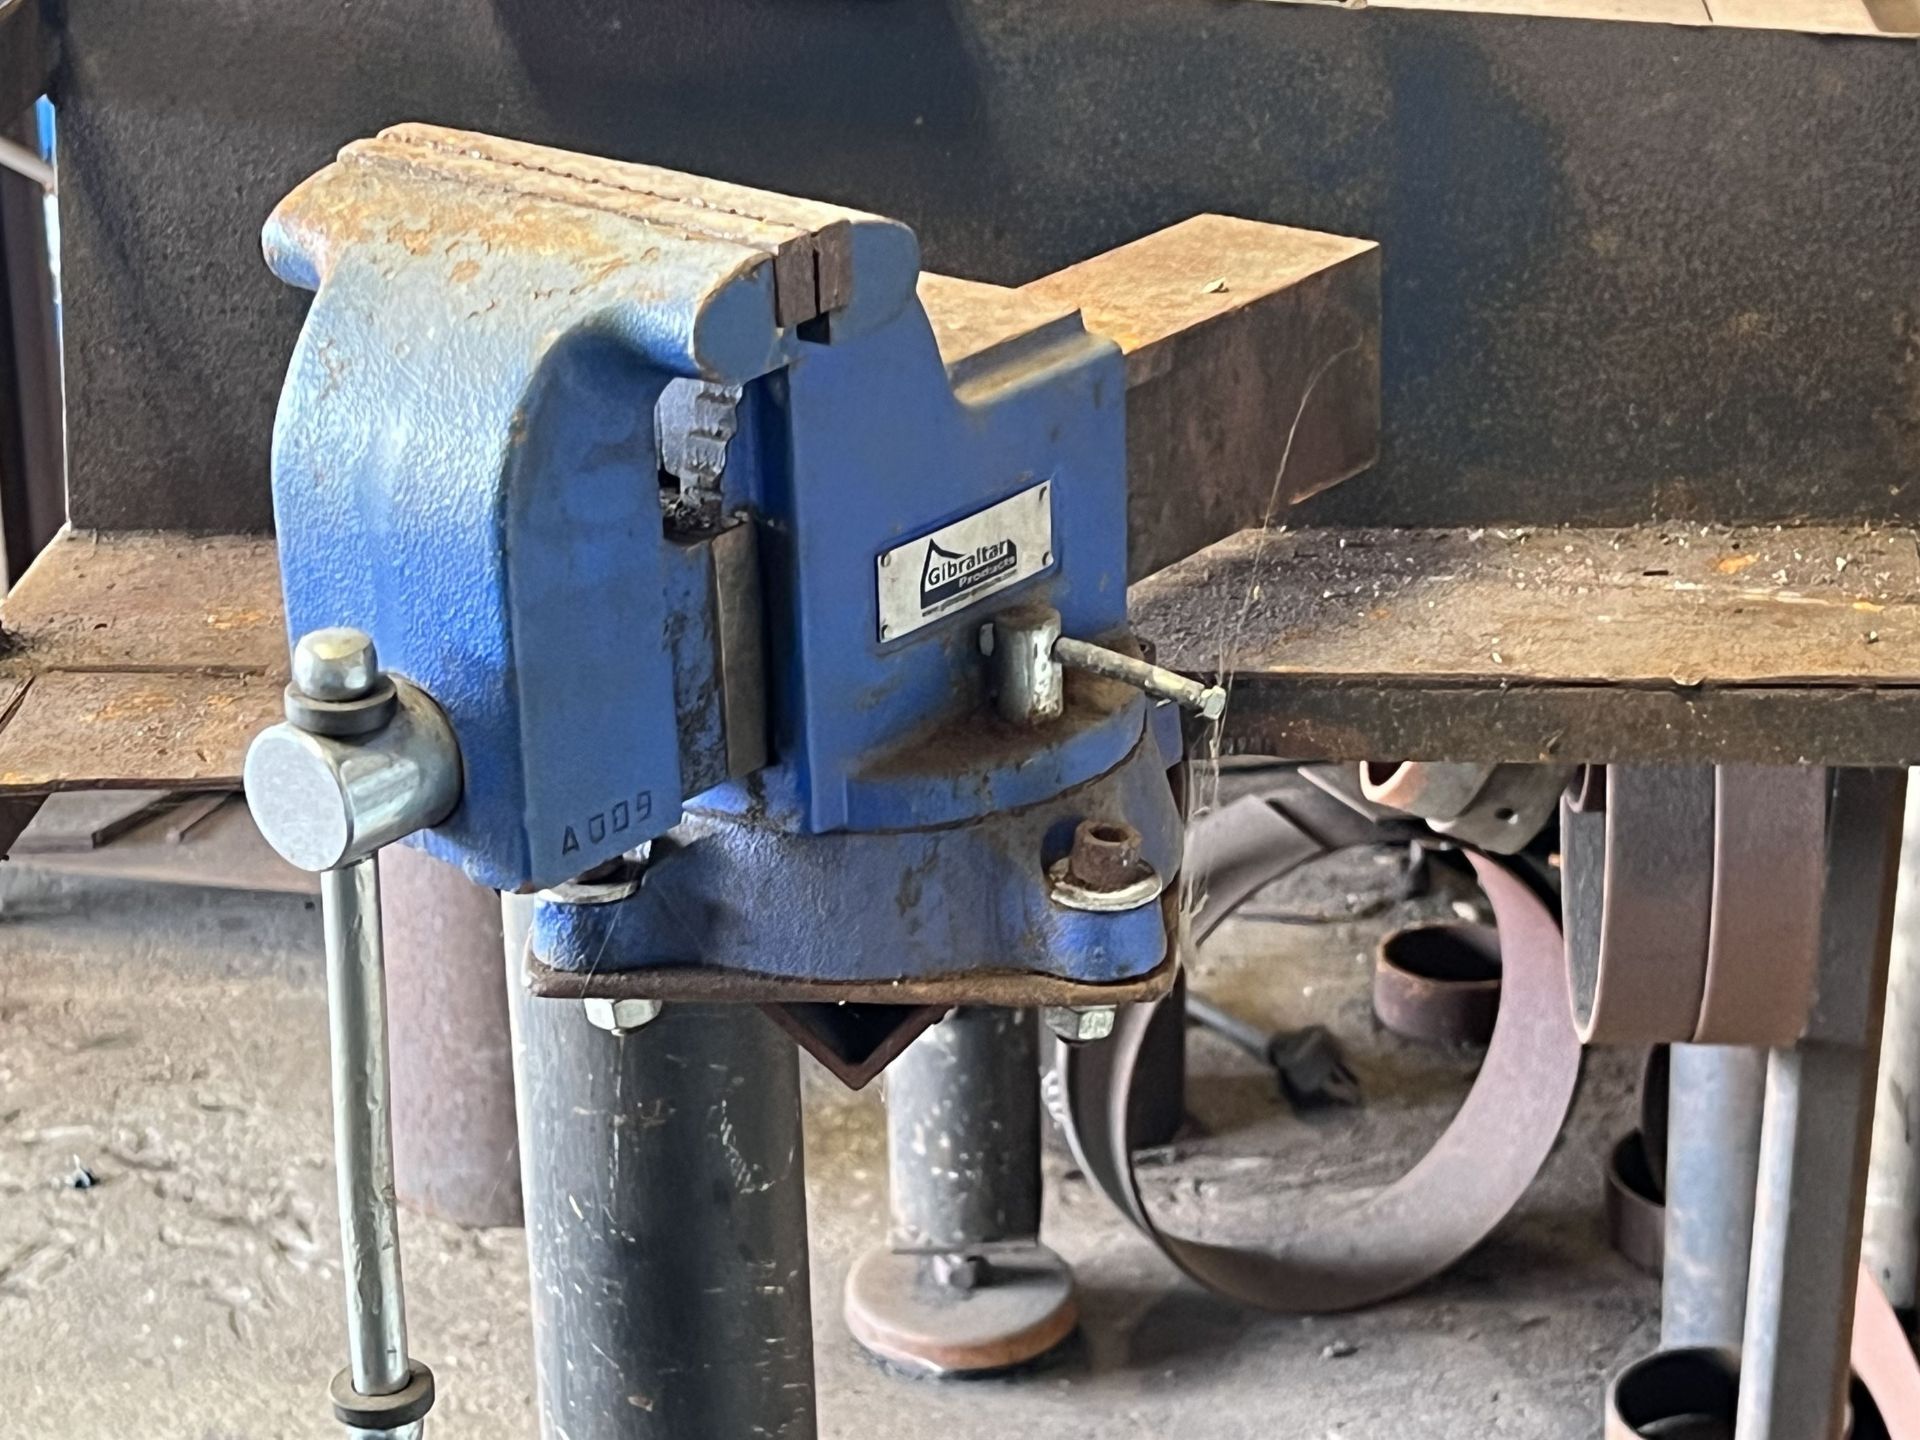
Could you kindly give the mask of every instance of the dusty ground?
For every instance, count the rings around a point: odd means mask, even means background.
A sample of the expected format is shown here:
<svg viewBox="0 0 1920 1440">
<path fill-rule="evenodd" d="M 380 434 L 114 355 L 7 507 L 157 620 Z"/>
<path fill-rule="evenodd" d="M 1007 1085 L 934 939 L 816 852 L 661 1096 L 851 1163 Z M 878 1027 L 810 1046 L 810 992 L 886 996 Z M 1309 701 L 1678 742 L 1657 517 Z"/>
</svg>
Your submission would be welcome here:
<svg viewBox="0 0 1920 1440">
<path fill-rule="evenodd" d="M 298 899 L 60 879 L 6 866 L 0 879 L 0 1434 L 94 1440 L 260 1440 L 337 1435 L 321 1400 L 340 1351 L 317 912 Z M 1656 1289 L 1603 1249 L 1598 1202 L 1602 1154 L 1631 1109 L 1631 1063 L 1616 1056 L 1589 1068 L 1573 1123 L 1519 1215 L 1452 1275 L 1414 1297 L 1365 1314 L 1326 1320 L 1240 1313 L 1183 1283 L 1052 1155 L 1047 1239 L 1074 1263 L 1083 1290 L 1084 1332 L 1063 1354 L 1030 1374 L 958 1385 L 908 1381 L 873 1364 L 844 1335 L 836 1315 L 847 1264 L 881 1232 L 885 1162 L 878 1100 L 809 1074 L 809 1135 L 820 1432 L 830 1440 L 886 1435 L 1299 1437 L 1303 1440 L 1570 1440 L 1595 1434 L 1602 1377 L 1654 1341 Z M 1192 1139 L 1147 1182 L 1168 1220 L 1223 1236 L 1257 1237 L 1398 1171 L 1444 1124 L 1470 1066 L 1378 1034 L 1364 1000 L 1371 942 L 1382 923 L 1449 905 L 1439 896 L 1356 922 L 1303 926 L 1244 919 L 1225 929 L 1195 969 L 1200 988 L 1272 1026 L 1318 1019 L 1337 1028 L 1367 1091 L 1363 1109 L 1298 1120 L 1256 1066 L 1208 1035 L 1190 1040 Z M 466 1440 L 533 1434 L 524 1265 L 517 1231 L 476 1232 L 409 1216 L 406 1257 L 415 1345 L 442 1381 L 434 1433 Z M 1388 866 L 1352 856 L 1267 908 L 1364 909 Z"/>
</svg>

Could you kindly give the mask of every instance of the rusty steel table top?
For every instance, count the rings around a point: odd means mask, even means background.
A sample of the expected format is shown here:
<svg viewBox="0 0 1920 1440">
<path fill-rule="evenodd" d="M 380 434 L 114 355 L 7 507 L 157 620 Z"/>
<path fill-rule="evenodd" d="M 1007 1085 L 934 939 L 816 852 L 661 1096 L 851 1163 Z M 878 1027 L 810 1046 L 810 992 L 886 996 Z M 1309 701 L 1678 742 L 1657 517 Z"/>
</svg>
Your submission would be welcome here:
<svg viewBox="0 0 1920 1440">
<path fill-rule="evenodd" d="M 1166 665 L 1200 676 L 1230 675 L 1233 695 L 1218 738 L 1222 751 L 1312 759 L 1809 763 L 1906 766 L 1920 760 L 1920 549 L 1914 529 L 1891 527 L 1730 527 L 1673 524 L 1626 528 L 1242 531 L 1133 586 L 1133 620 Z"/>
</svg>

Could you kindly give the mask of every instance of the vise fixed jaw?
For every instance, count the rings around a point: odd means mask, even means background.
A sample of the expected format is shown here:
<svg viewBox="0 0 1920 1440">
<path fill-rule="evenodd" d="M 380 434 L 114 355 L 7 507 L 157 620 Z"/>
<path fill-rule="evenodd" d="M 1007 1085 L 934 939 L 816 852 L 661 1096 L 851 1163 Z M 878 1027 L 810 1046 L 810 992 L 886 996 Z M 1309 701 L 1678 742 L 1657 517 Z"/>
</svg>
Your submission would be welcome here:
<svg viewBox="0 0 1920 1440">
<path fill-rule="evenodd" d="M 437 700 L 458 736 L 469 780 L 459 809 L 421 842 L 491 887 L 516 891 L 565 880 L 669 830 L 684 799 L 764 758 L 753 702 L 760 536 L 740 531 L 756 499 L 742 487 L 687 512 L 664 507 L 656 412 L 675 381 L 762 388 L 800 353 L 884 330 L 913 305 L 918 247 L 906 227 L 855 212 L 433 127 L 405 126 L 352 146 L 277 207 L 264 237 L 268 260 L 284 280 L 317 290 L 284 389 L 274 439 L 275 508 L 290 631 L 354 624 L 375 638 L 386 664 Z M 743 398 L 743 416 L 769 410 L 776 396 Z M 733 447 L 758 452 L 758 436 L 742 435 Z M 706 498 L 680 479 L 673 496 Z"/>
</svg>

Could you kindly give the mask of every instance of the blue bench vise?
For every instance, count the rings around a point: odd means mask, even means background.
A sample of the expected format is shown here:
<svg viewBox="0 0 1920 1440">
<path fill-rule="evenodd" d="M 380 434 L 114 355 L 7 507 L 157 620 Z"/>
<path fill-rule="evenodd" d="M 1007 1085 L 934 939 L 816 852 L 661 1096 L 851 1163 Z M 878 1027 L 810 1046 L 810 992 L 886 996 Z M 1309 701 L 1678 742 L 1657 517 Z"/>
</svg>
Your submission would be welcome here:
<svg viewBox="0 0 1920 1440">
<path fill-rule="evenodd" d="M 248 759 L 247 789 L 264 832 L 294 863 L 327 870 L 402 837 L 498 890 L 541 893 L 528 962 L 545 994 L 797 1003 L 1098 1005 L 1153 996 L 1171 981 L 1182 826 L 1172 769 L 1182 760 L 1180 701 L 1217 717 L 1224 694 L 1145 664 L 1127 626 L 1126 380 L 1120 348 L 1066 313 L 949 371 L 918 295 L 918 244 L 906 226 L 857 211 L 461 132 L 410 124 L 350 146 L 276 208 L 264 244 L 276 274 L 316 293 L 285 383 L 274 438 L 272 481 L 289 627 L 295 637 L 352 629 L 372 638 L 381 685 L 400 687 L 397 728 L 328 734 L 327 695 L 289 690 L 289 721 L 261 735 Z M 368 756 L 398 753 L 430 732 L 451 736 L 458 798 L 390 816 L 397 778 Z"/>
</svg>

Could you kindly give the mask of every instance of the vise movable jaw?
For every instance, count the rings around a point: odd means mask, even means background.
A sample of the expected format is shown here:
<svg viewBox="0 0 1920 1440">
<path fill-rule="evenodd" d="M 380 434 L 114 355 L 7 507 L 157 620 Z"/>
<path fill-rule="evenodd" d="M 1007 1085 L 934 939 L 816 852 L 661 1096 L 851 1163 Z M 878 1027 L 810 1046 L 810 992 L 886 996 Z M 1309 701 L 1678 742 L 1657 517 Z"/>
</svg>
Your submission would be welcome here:
<svg viewBox="0 0 1920 1440">
<path fill-rule="evenodd" d="M 277 208 L 266 230 L 267 257 L 281 278 L 316 291 L 282 396 L 274 442 L 274 500 L 291 633 L 350 625 L 373 637 L 386 670 L 445 717 L 464 776 L 458 803 L 411 838 L 491 888 L 547 891 L 534 925 L 534 962 L 578 993 L 688 993 L 688 977 L 724 973 L 751 998 L 1010 998 L 1007 976 L 1082 986 L 1166 976 L 1181 825 L 1169 772 L 1182 752 L 1171 696 L 1217 712 L 1221 696 L 1142 663 L 1127 630 L 1125 384 L 1119 349 L 1069 315 L 949 375 L 917 296 L 918 244 L 905 226 L 860 212 L 458 132 L 408 125 L 351 146 Z M 351 811 L 352 787 L 292 783 L 288 771 L 343 766 L 361 737 L 273 744 L 258 743 L 247 789 L 269 838 L 299 828 L 284 796 L 326 792 Z M 1122 847 L 1125 871 L 1093 884 L 1075 838 L 1089 824 Z"/>
</svg>

